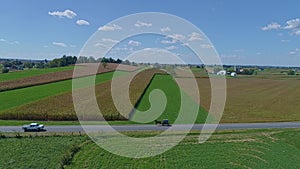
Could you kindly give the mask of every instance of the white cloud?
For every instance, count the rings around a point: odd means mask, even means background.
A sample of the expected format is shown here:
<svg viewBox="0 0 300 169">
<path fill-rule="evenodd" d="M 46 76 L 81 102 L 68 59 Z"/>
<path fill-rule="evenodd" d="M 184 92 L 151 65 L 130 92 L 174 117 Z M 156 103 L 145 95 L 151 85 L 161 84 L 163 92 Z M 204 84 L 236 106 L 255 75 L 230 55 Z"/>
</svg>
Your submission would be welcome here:
<svg viewBox="0 0 300 169">
<path fill-rule="evenodd" d="M 285 43 L 290 42 L 290 40 L 282 39 L 281 42 Z"/>
<path fill-rule="evenodd" d="M 169 46 L 165 48 L 168 50 L 173 50 L 178 49 L 178 47 L 174 46 Z"/>
<path fill-rule="evenodd" d="M 113 31 L 120 30 L 123 28 L 118 25 L 114 24 L 112 25 L 105 25 L 101 27 L 100 26 L 98 30 L 103 31 Z"/>
<path fill-rule="evenodd" d="M 213 46 L 209 44 L 201 44 L 200 47 L 206 49 L 213 48 Z"/>
<path fill-rule="evenodd" d="M 202 36 L 201 35 L 201 34 L 194 32 L 193 33 L 189 35 L 189 39 L 188 40 L 190 41 L 203 40 Z"/>
<path fill-rule="evenodd" d="M 227 59 L 225 60 L 230 59 L 230 60 L 233 59 L 241 59 L 245 57 L 243 56 L 238 55 L 234 54 L 232 54 L 226 55 L 222 54 L 219 56 L 223 59 Z"/>
<path fill-rule="evenodd" d="M 164 44 L 175 44 L 176 42 L 177 41 L 173 39 L 171 40 L 162 40 L 161 43 Z"/>
<path fill-rule="evenodd" d="M 300 28 L 299 30 L 295 30 L 294 33 L 296 35 L 300 35 Z"/>
<path fill-rule="evenodd" d="M 244 50 L 242 49 L 236 49 L 232 51 L 238 53 L 244 52 Z"/>
<path fill-rule="evenodd" d="M 13 41 L 15 42 L 12 42 L 8 43 L 13 45 L 14 44 L 20 44 L 20 42 L 18 41 Z"/>
<path fill-rule="evenodd" d="M 17 45 L 21 43 L 18 41 L 9 41 L 5 39 L 1 38 L 0 41 L 1 42 L 12 45 Z"/>
<path fill-rule="evenodd" d="M 109 38 L 102 38 L 102 41 L 106 43 L 118 43 L 120 41 L 116 40 Z"/>
<path fill-rule="evenodd" d="M 178 42 L 179 41 L 181 41 L 185 39 L 186 37 L 184 35 L 180 34 L 171 34 L 173 35 L 168 35 L 164 38 L 166 39 L 161 40 L 161 43 L 164 44 L 174 44 Z"/>
<path fill-rule="evenodd" d="M 134 24 L 136 27 L 151 27 L 152 25 L 152 23 L 149 23 L 138 21 Z"/>
<path fill-rule="evenodd" d="M 286 21 L 286 25 L 285 26 L 281 26 L 281 25 L 275 22 L 272 23 L 267 25 L 267 26 L 260 28 L 264 31 L 271 30 L 276 30 L 281 29 L 290 30 L 289 34 L 290 33 L 292 35 L 300 35 L 300 19 L 298 18 L 294 19 L 293 19 Z M 277 35 L 279 36 L 283 36 L 283 34 L 281 33 L 279 34 Z"/>
<path fill-rule="evenodd" d="M 64 43 L 60 42 L 53 42 L 52 44 L 56 46 L 62 47 L 66 47 L 68 46 Z"/>
<path fill-rule="evenodd" d="M 96 42 L 94 46 L 96 47 L 107 48 L 105 45 L 99 42 L 97 42 L 97 44 Z"/>
<path fill-rule="evenodd" d="M 173 35 L 169 35 L 166 37 L 171 38 L 178 41 L 186 39 L 185 38 L 185 36 L 181 34 L 171 34 Z"/>
<path fill-rule="evenodd" d="M 164 27 L 159 30 L 162 32 L 170 32 L 171 30 L 172 29 L 168 27 Z"/>
<path fill-rule="evenodd" d="M 299 54 L 300 53 L 300 49 L 298 48 L 297 48 L 294 50 L 289 52 L 290 56 L 291 55 Z"/>
<path fill-rule="evenodd" d="M 261 28 L 263 31 L 274 30 L 280 29 L 281 27 L 281 25 L 275 22 L 270 23 L 272 24 L 268 24 L 268 25 Z"/>
<path fill-rule="evenodd" d="M 71 48 L 75 48 L 77 46 L 75 45 L 70 45 Z"/>
<path fill-rule="evenodd" d="M 77 19 L 76 24 L 81 25 L 90 25 L 90 23 L 88 21 L 84 20 L 78 20 Z"/>
<path fill-rule="evenodd" d="M 185 46 L 189 46 L 189 43 L 183 43 L 180 45 Z"/>
<path fill-rule="evenodd" d="M 300 19 L 296 18 L 298 19 L 293 19 L 286 22 L 287 25 L 283 28 L 285 29 L 292 29 L 299 28 L 300 26 Z"/>
<path fill-rule="evenodd" d="M 56 16 L 62 18 L 66 17 L 67 18 L 71 19 L 75 17 L 76 16 L 78 15 L 74 12 L 68 9 L 62 12 L 60 11 L 48 12 L 48 14 L 52 16 Z"/>
<path fill-rule="evenodd" d="M 141 44 L 141 42 L 130 40 L 128 43 L 128 45 L 135 46 L 140 46 Z"/>
</svg>

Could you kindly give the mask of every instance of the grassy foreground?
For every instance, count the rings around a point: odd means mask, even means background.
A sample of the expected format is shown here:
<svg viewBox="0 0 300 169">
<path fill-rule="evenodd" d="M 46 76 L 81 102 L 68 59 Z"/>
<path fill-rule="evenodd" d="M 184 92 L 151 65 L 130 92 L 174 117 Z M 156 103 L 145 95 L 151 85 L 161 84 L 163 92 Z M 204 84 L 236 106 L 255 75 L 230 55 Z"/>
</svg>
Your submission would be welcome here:
<svg viewBox="0 0 300 169">
<path fill-rule="evenodd" d="M 0 168 L 61 168 L 62 163 L 67 168 L 135 168 L 139 169 L 154 168 L 181 168 L 185 169 L 196 168 L 272 168 L 287 168 L 296 169 L 300 167 L 299 158 L 300 160 L 300 146 L 299 142 L 300 134 L 299 129 L 265 129 L 263 130 L 242 130 L 230 131 L 226 130 L 216 132 L 205 144 L 199 144 L 198 141 L 199 132 L 191 132 L 181 143 L 170 150 L 160 155 L 153 157 L 141 159 L 132 159 L 118 156 L 110 153 L 104 150 L 91 141 L 85 136 L 39 136 L 15 138 L 0 138 L 0 149 L 1 153 L 0 160 Z M 142 137 L 153 136 L 159 132 L 129 132 L 125 134 L 137 137 Z"/>
</svg>

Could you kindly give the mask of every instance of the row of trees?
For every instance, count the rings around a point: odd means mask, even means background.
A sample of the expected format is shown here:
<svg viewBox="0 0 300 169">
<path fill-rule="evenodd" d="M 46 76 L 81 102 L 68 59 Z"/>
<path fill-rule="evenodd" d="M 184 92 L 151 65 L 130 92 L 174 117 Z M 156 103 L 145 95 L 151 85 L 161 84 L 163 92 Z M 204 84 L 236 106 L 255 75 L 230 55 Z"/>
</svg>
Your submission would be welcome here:
<svg viewBox="0 0 300 169">
<path fill-rule="evenodd" d="M 12 60 L 8 60 L 2 61 L 3 68 L 2 69 L 2 73 L 6 73 L 13 69 L 16 70 L 22 70 L 25 68 L 36 68 L 40 69 L 47 68 L 62 67 L 70 65 L 77 63 L 102 63 L 105 68 L 108 62 L 109 63 L 113 63 L 131 65 L 136 65 L 136 63 L 128 61 L 129 60 L 122 61 L 121 59 L 105 58 L 106 57 L 95 59 L 95 58 L 91 56 L 89 57 L 81 56 L 77 58 L 76 56 L 68 56 L 64 55 L 62 58 L 58 58 L 54 59 L 51 61 L 46 60 L 46 59 L 42 61 L 28 61 Z"/>
<path fill-rule="evenodd" d="M 118 59 L 114 59 L 110 57 L 108 58 L 105 57 L 96 59 L 94 57 L 90 56 L 91 57 L 80 56 L 79 58 L 78 56 L 77 63 L 109 63 L 126 64 L 128 65 L 135 64 L 134 62 L 130 62 L 129 60 L 122 61 L 124 60 Z"/>
</svg>

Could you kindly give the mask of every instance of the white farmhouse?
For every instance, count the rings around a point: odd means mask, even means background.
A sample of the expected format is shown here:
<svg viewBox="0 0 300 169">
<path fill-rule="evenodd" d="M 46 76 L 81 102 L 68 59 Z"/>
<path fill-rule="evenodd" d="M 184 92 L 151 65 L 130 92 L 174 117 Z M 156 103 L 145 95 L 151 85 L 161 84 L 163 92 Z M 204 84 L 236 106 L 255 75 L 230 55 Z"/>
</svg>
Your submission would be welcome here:
<svg viewBox="0 0 300 169">
<path fill-rule="evenodd" d="M 230 76 L 233 77 L 237 76 L 237 73 L 236 72 L 232 72 L 231 71 Z"/>
<path fill-rule="evenodd" d="M 218 72 L 217 71 L 217 75 L 221 75 L 225 76 L 226 74 L 226 70 L 222 70 Z"/>
</svg>

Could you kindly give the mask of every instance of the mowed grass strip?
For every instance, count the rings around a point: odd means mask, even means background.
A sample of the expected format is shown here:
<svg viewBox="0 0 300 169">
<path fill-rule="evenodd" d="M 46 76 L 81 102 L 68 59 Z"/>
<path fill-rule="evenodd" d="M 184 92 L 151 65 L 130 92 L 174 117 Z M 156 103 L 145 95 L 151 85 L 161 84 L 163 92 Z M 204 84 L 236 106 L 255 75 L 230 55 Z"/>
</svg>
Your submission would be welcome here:
<svg viewBox="0 0 300 169">
<path fill-rule="evenodd" d="M 195 169 L 204 168 L 287 168 L 292 168 L 296 169 L 300 167 L 299 159 L 300 157 L 300 145 L 298 141 L 300 137 L 299 129 L 284 129 L 280 130 L 250 130 L 228 131 L 219 131 L 212 135 L 212 137 L 206 142 L 200 145 L 198 142 L 199 132 L 194 132 L 190 134 L 179 144 L 170 150 L 160 155 L 153 157 L 138 159 L 132 159 L 115 155 L 99 147 L 97 144 L 93 143 L 86 144 L 74 157 L 72 163 L 67 168 L 121 168 L 132 168 L 145 169 L 152 168 L 156 169 L 167 168 L 173 169 L 174 168 Z M 136 132 L 125 134 L 136 137 L 148 137 L 160 133 L 158 132 Z M 166 144 L 168 139 L 166 137 Z"/>
<path fill-rule="evenodd" d="M 0 111 L 15 107 L 26 104 L 48 97 L 66 92 L 70 92 L 72 89 L 72 80 L 67 80 L 63 81 L 52 83 L 36 86 L 25 88 L 13 90 L 2 92 L 0 94 Z M 95 83 L 98 84 L 107 81 L 111 79 L 114 73 L 115 72 L 108 72 L 110 73 L 105 73 L 97 75 L 96 74 L 96 78 Z M 116 73 L 119 75 L 123 75 L 127 74 L 127 72 L 123 72 L 119 71 Z M 91 76 L 89 77 L 83 77 L 83 79 L 85 79 L 94 78 Z"/>
<path fill-rule="evenodd" d="M 135 112 L 132 118 L 133 120 L 141 118 L 149 118 L 154 117 L 150 113 L 156 113 L 161 114 L 154 119 L 150 119 L 147 121 L 161 120 L 165 119 L 169 119 L 170 123 L 174 123 L 179 115 L 180 117 L 181 120 L 177 121 L 177 123 L 186 123 L 191 124 L 194 120 L 189 118 L 194 115 L 190 114 L 195 111 L 197 114 L 195 118 L 195 123 L 202 123 L 206 120 L 207 116 L 207 112 L 202 108 L 189 96 L 184 92 L 181 99 L 180 89 L 175 81 L 172 76 L 168 75 L 157 74 L 153 79 L 149 87 L 143 96 L 140 102 L 137 106 L 137 109 L 142 112 Z M 150 102 L 149 100 L 151 92 L 158 89 L 163 92 L 166 97 L 166 104 L 165 109 L 160 112 L 151 112 L 143 113 L 151 108 Z M 158 104 L 165 98 L 155 98 L 155 102 Z M 184 112 L 180 115 L 181 105 Z M 152 105 L 155 106 L 157 105 Z"/>
<path fill-rule="evenodd" d="M 56 120 L 62 121 L 67 120 L 77 120 L 77 116 L 73 106 L 72 93 L 69 89 L 71 88 L 67 88 L 63 91 L 70 91 L 65 93 L 54 95 L 53 92 L 51 98 L 48 93 L 42 96 L 49 96 L 43 99 L 38 100 L 36 97 L 34 102 L 32 98 L 29 98 L 32 102 L 18 106 L 14 103 L 11 107 L 12 108 L 0 111 L 0 119 L 11 120 L 43 120 L 41 121 Z M 96 91 L 96 96 L 98 103 L 100 109 L 103 115 L 106 120 L 128 120 L 119 114 L 116 108 L 112 99 L 111 92 L 111 84 L 110 80 L 112 76 L 112 73 L 106 73 L 104 74 L 98 75 L 100 80 L 105 83 L 98 84 L 95 89 Z M 161 71 L 154 69 L 149 69 L 139 73 L 132 81 L 130 87 L 130 99 L 132 104 L 134 105 L 140 97 L 143 92 L 150 81 L 154 74 Z M 85 120 L 91 121 L 98 120 L 102 120 L 104 119 L 99 119 L 99 115 L 95 112 L 88 112 L 85 116 Z M 44 88 L 37 88 L 35 92 L 40 92 L 43 90 L 48 91 L 48 87 Z M 62 84 L 58 84 L 57 87 L 63 88 Z M 71 87 L 71 82 L 68 82 L 69 87 Z M 119 73 L 124 76 L 124 72 L 120 72 Z M 9 103 L 13 103 L 11 99 Z M 7 92 L 13 92 L 12 90 Z M 31 90 L 26 92 L 32 92 Z M 125 73 L 128 75 L 128 72 Z"/>
<path fill-rule="evenodd" d="M 69 70 L 73 70 L 74 68 L 74 66 L 67 66 L 65 67 L 54 68 L 36 69 L 30 69 L 19 71 L 12 72 L 0 74 L 0 82 L 8 81 L 13 80 L 24 78 L 28 77 L 41 75 L 55 72 L 59 72 Z"/>
</svg>

